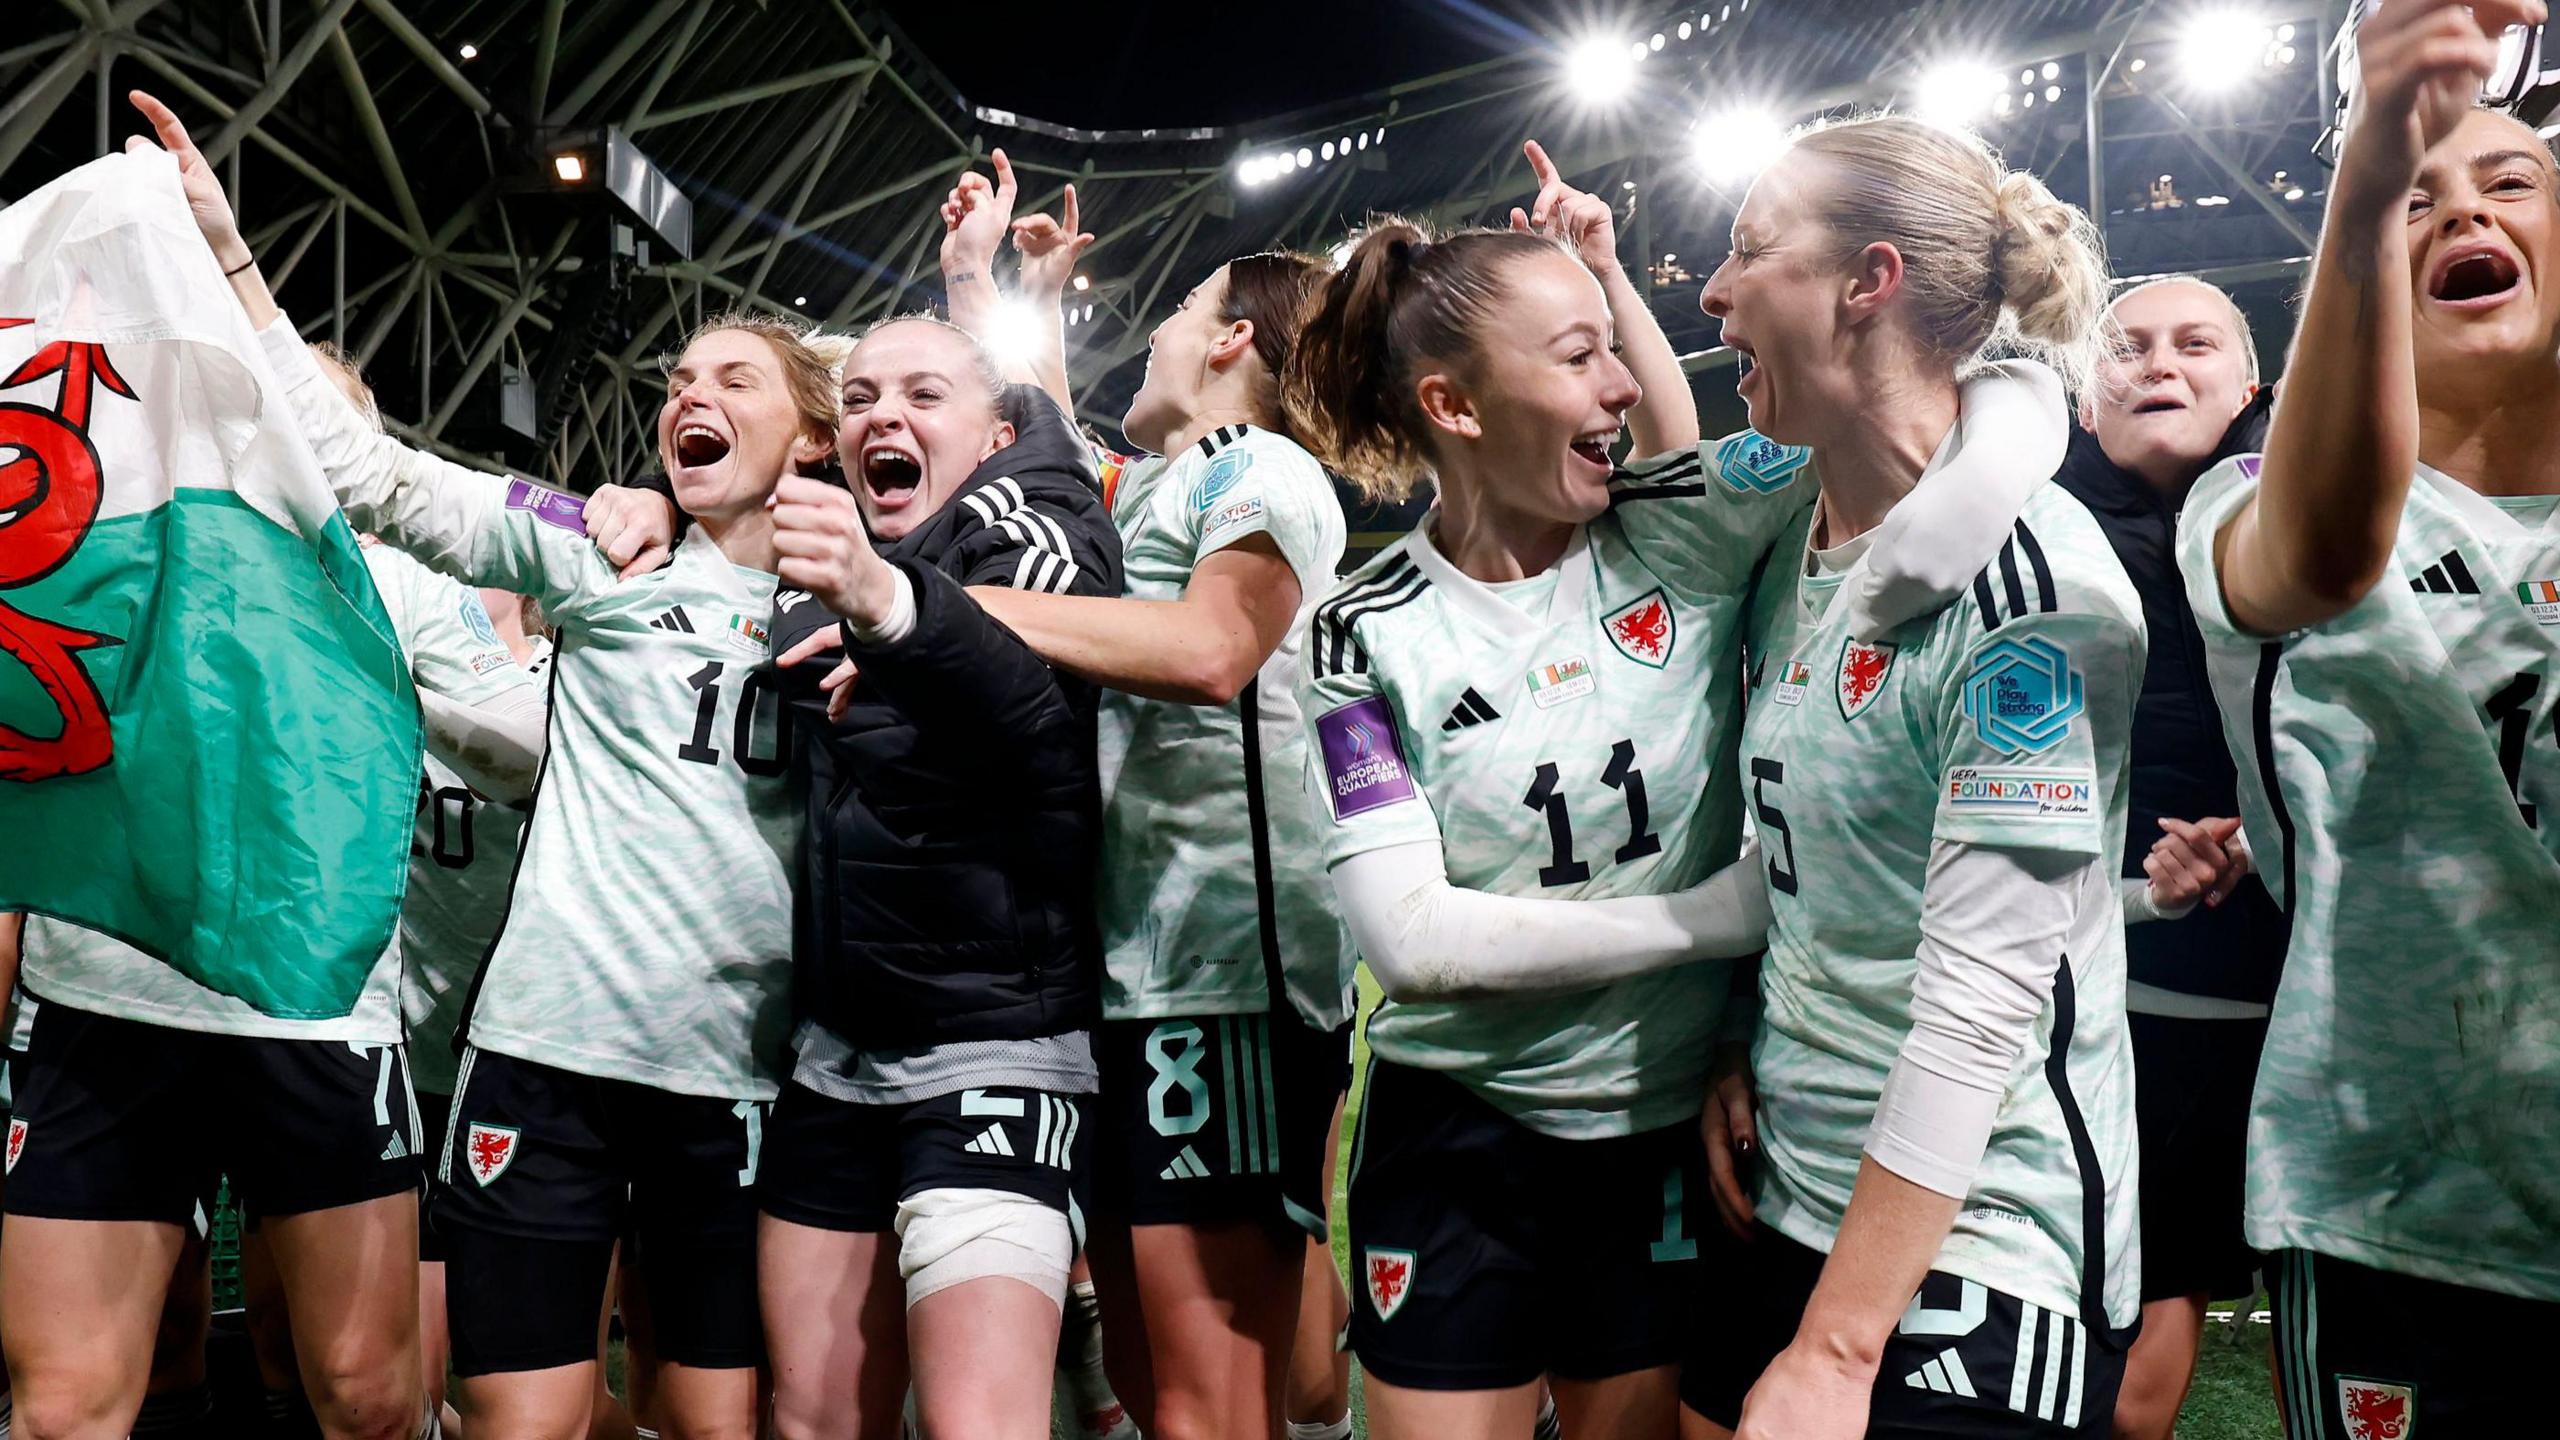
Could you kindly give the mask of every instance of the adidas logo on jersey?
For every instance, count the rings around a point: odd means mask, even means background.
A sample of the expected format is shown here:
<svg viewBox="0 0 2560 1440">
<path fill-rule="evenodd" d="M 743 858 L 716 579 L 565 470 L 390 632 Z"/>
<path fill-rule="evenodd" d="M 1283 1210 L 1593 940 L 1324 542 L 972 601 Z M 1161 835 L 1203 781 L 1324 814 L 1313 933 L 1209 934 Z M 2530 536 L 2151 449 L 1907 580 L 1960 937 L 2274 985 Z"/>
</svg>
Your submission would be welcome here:
<svg viewBox="0 0 2560 1440">
<path fill-rule="evenodd" d="M 1471 686 L 1463 691 L 1459 700 L 1440 727 L 1446 733 L 1499 719 L 1501 715 Z"/>
<path fill-rule="evenodd" d="M 384 1162 L 396 1161 L 408 1158 L 410 1153 L 402 1137 L 395 1132 L 379 1159 Z"/>
<path fill-rule="evenodd" d="M 1210 1178 L 1211 1172 L 1191 1145 L 1186 1144 L 1170 1164 L 1161 1170 L 1158 1178 L 1166 1180 L 1201 1179 Z"/>
<path fill-rule="evenodd" d="M 1010 1157 L 1016 1154 L 1001 1123 L 991 1123 L 986 1130 L 963 1146 L 965 1153 Z"/>
<path fill-rule="evenodd" d="M 671 608 L 649 623 L 650 627 L 672 632 L 690 634 L 695 633 L 695 627 L 680 604 Z"/>
<path fill-rule="evenodd" d="M 1908 1387 L 1977 1398 L 1977 1394 L 1957 1348 L 1951 1347 L 1904 1377 Z"/>
<path fill-rule="evenodd" d="M 2438 561 L 2410 579 L 2412 591 L 2424 594 L 2457 595 L 2477 595 L 2481 593 L 2477 582 L 2457 550 L 2449 550 Z"/>
</svg>

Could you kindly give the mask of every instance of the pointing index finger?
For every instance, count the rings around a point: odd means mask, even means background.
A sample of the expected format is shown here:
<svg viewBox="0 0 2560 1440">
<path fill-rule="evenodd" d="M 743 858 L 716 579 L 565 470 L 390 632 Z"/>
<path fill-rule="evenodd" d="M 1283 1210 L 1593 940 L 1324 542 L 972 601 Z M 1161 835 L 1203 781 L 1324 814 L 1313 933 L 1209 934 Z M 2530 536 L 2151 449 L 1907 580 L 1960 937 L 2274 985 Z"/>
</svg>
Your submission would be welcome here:
<svg viewBox="0 0 2560 1440">
<path fill-rule="evenodd" d="M 1541 144 L 1532 138 L 1524 143 L 1523 151 L 1542 189 L 1557 182 L 1559 176 L 1555 166 Z"/>
<path fill-rule="evenodd" d="M 1017 183 L 1008 157 L 1000 146 L 992 152 L 991 161 L 996 177 L 995 189 L 996 197 L 1000 203 L 1010 206 L 1017 193 Z"/>
</svg>

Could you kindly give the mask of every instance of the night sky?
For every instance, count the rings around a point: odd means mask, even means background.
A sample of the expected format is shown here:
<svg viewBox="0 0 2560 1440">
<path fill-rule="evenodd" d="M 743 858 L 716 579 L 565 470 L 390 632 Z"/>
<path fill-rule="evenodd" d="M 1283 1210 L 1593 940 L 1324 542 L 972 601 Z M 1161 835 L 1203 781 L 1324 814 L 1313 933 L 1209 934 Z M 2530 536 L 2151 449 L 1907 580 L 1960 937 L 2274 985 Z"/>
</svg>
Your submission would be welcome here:
<svg viewBox="0 0 2560 1440">
<path fill-rule="evenodd" d="M 1371 92 L 1396 82 L 1506 54 L 1552 33 L 1562 6 L 1507 0 L 1306 0 L 1302 3 L 1198 3 L 1194 0 L 1118 0 L 1111 4 L 1028 4 L 1015 0 L 885 0 L 885 8 L 971 102 L 1089 129 L 1222 124 L 1265 117 Z"/>
</svg>

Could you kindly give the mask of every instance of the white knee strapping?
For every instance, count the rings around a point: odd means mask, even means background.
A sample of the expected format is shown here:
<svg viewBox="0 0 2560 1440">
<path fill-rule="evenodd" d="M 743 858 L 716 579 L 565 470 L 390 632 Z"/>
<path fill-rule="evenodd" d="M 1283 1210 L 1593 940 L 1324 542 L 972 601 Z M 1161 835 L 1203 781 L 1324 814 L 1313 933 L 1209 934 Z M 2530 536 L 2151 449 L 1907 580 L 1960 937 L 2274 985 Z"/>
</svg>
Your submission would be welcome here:
<svg viewBox="0 0 2560 1440">
<path fill-rule="evenodd" d="M 980 1278 L 1005 1277 L 1027 1284 L 1062 1305 L 1074 1249 L 1067 1216 L 1039 1201 L 1011 1192 L 987 1189 L 939 1188 L 923 1191 L 900 1202 L 893 1225 L 901 1240 L 900 1265 L 909 1307 L 937 1291 Z"/>
</svg>

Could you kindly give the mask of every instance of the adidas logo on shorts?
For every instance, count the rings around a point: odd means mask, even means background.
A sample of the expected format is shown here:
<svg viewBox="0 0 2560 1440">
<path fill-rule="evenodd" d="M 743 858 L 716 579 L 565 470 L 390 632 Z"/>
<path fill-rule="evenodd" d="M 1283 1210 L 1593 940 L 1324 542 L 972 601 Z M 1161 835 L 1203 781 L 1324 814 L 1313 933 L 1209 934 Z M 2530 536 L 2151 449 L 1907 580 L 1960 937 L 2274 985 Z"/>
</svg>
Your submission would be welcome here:
<svg viewBox="0 0 2560 1440">
<path fill-rule="evenodd" d="M 1210 1178 L 1212 1173 L 1192 1146 L 1186 1144 L 1170 1164 L 1160 1171 L 1159 1179 L 1170 1180 L 1199 1179 Z"/>
<path fill-rule="evenodd" d="M 991 1123 L 985 1131 L 965 1144 L 963 1148 L 966 1153 L 1012 1157 L 1015 1152 L 1000 1123 Z"/>
</svg>

